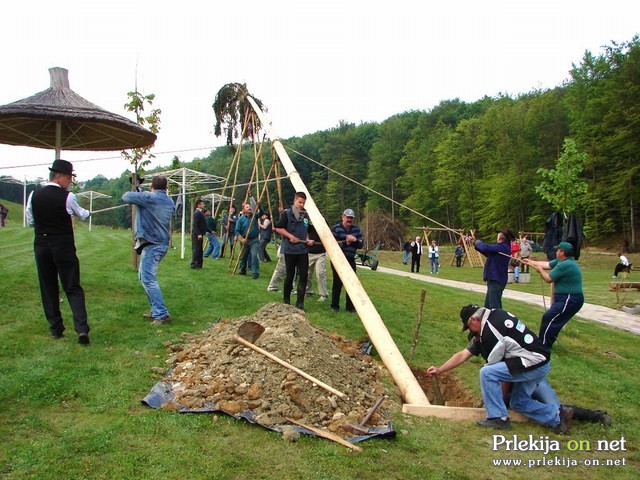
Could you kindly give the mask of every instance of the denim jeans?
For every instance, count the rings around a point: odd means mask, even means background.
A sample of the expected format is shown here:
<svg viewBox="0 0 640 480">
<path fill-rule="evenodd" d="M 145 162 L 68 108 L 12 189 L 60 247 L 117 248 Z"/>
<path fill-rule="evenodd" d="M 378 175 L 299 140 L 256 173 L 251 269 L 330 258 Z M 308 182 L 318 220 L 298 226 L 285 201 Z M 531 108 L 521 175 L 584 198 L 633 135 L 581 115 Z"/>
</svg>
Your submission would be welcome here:
<svg viewBox="0 0 640 480">
<path fill-rule="evenodd" d="M 487 283 L 487 294 L 486 292 L 484 307 L 491 309 L 502 309 L 502 303 L 501 303 L 503 291 L 506 285 L 501 284 L 494 280 L 488 280 Z"/>
<path fill-rule="evenodd" d="M 211 258 L 215 259 L 219 257 L 220 251 L 220 244 L 218 240 L 217 236 L 210 233 L 206 233 L 209 243 L 202 257 L 207 257 L 211 254 Z"/>
<path fill-rule="evenodd" d="M 253 276 L 257 277 L 259 274 L 259 261 L 258 252 L 260 247 L 258 237 L 252 239 L 248 239 L 245 245 L 242 249 L 242 253 L 239 259 L 239 269 L 240 273 L 246 273 L 247 267 L 251 268 Z"/>
<path fill-rule="evenodd" d="M 439 258 L 437 257 L 433 258 L 430 258 L 430 269 L 431 273 L 436 273 L 437 275 L 439 268 Z"/>
<path fill-rule="evenodd" d="M 501 382 L 513 382 L 510 400 L 511 408 L 540 423 L 553 427 L 559 424 L 559 405 L 557 401 L 549 404 L 543 403 L 533 398 L 534 392 L 540 383 L 544 381 L 550 368 L 550 362 L 536 369 L 520 372 L 512 376 L 504 362 L 500 362 L 484 366 L 480 371 L 480 380 L 483 398 L 488 419 L 507 416 L 507 409 L 504 402 Z M 546 398 L 551 398 L 549 393 Z"/>
<path fill-rule="evenodd" d="M 168 313 L 156 276 L 159 263 L 163 259 L 167 252 L 169 247 L 167 244 L 151 244 L 144 248 L 140 257 L 139 270 L 139 278 L 150 302 L 152 315 L 154 319 L 159 319 L 165 317 Z"/>
</svg>

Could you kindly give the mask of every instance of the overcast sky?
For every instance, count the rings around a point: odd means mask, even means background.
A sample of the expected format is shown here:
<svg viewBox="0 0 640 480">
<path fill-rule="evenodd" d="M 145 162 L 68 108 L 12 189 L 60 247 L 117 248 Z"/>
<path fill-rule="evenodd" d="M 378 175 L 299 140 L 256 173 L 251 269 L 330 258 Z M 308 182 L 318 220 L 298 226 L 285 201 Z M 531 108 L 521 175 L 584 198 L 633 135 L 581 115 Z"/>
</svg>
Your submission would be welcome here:
<svg viewBox="0 0 640 480">
<path fill-rule="evenodd" d="M 612 41 L 626 42 L 639 32 L 640 4 L 639 0 L 371 0 L 181 0 L 112 0 L 97 2 L 82 0 L 23 0 L 2 3 L 0 36 L 2 71 L 0 78 L 0 106 L 50 88 L 48 68 L 56 66 L 68 69 L 71 88 L 81 96 L 107 110 L 130 117 L 122 108 L 137 79 L 138 91 L 157 95 L 154 106 L 162 110 L 161 129 L 154 151 L 157 157 L 152 166 L 168 166 L 175 154 L 185 161 L 207 155 L 209 150 L 224 143 L 213 135 L 214 114 L 211 106 L 218 90 L 226 83 L 241 82 L 268 107 L 275 132 L 283 138 L 335 127 L 341 119 L 350 122 L 380 121 L 405 110 L 429 110 L 443 100 L 458 98 L 468 102 L 501 93 L 513 95 L 557 86 L 567 79 L 572 65 L 580 62 L 586 49 L 597 54 Z M 54 159 L 54 151 L 0 145 L 0 174 L 29 179 L 48 175 L 47 167 Z M 61 157 L 73 161 L 80 181 L 102 174 L 112 179 L 128 168 L 128 162 L 117 153 L 63 152 Z"/>
</svg>

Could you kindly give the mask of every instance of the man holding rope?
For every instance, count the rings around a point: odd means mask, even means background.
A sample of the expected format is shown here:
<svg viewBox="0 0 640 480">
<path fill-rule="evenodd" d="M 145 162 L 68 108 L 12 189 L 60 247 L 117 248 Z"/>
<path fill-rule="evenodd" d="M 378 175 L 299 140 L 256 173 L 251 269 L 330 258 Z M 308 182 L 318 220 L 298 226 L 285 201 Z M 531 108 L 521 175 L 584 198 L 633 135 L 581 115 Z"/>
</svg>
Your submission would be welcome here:
<svg viewBox="0 0 640 480">
<path fill-rule="evenodd" d="M 536 261 L 529 259 L 523 261 L 526 265 L 530 265 L 537 270 L 544 281 L 548 283 L 553 283 L 554 289 L 552 306 L 542 315 L 539 337 L 545 346 L 551 348 L 561 330 L 582 307 L 584 303 L 584 297 L 582 285 L 582 273 L 574 257 L 574 247 L 568 242 L 561 242 L 553 248 L 556 252 L 556 259 L 549 261 Z M 544 270 L 550 270 L 549 274 Z"/>
<path fill-rule="evenodd" d="M 510 260 L 511 247 L 510 242 L 516 238 L 511 229 L 505 228 L 497 232 L 497 242 L 493 244 L 488 244 L 482 241 L 473 239 L 476 250 L 486 257 L 486 261 L 483 274 L 483 279 L 487 284 L 487 290 L 485 298 L 484 307 L 491 309 L 502 309 L 502 293 L 508 281 L 508 271 Z"/>
<path fill-rule="evenodd" d="M 159 263 L 164 257 L 169 249 L 170 235 L 170 222 L 174 209 L 174 203 L 167 193 L 167 179 L 160 175 L 153 178 L 150 192 L 126 192 L 121 199 L 126 203 L 137 205 L 134 234 L 136 251 L 141 255 L 139 265 L 139 278 L 151 304 L 151 311 L 142 315 L 146 318 L 153 319 L 153 324 L 160 325 L 168 323 L 172 320 L 166 307 L 156 276 Z"/>
</svg>

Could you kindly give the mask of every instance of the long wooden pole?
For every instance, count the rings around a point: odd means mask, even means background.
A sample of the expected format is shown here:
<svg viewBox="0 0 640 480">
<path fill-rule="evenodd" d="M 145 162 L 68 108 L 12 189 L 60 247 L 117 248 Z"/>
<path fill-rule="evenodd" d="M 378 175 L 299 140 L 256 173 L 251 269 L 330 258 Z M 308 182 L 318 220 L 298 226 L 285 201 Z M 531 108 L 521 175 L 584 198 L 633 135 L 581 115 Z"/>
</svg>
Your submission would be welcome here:
<svg viewBox="0 0 640 480">
<path fill-rule="evenodd" d="M 247 97 L 259 119 L 288 175 L 289 179 L 296 190 L 304 192 L 307 198 L 305 207 L 328 255 L 354 305 L 371 341 L 383 362 L 392 376 L 406 403 L 422 405 L 430 405 L 429 401 L 399 350 L 376 309 L 343 254 L 330 229 L 277 136 L 273 133 L 270 123 L 256 103 L 251 97 Z"/>
</svg>

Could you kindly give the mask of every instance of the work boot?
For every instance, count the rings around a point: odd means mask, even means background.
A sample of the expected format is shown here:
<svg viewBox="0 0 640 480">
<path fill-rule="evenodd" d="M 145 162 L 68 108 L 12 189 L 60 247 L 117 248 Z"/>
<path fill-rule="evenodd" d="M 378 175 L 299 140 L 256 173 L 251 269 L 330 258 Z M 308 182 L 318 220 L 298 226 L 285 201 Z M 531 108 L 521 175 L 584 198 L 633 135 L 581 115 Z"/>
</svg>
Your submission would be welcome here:
<svg viewBox="0 0 640 480">
<path fill-rule="evenodd" d="M 491 428 L 496 429 L 507 430 L 511 428 L 511 423 L 509 418 L 503 420 L 500 418 L 489 418 L 485 420 L 480 420 L 476 422 L 478 426 L 485 428 Z"/>
<path fill-rule="evenodd" d="M 605 426 L 610 426 L 612 422 L 612 418 L 606 411 L 600 410 L 593 410 L 575 406 L 571 405 L 569 406 L 574 410 L 573 420 L 586 421 L 593 423 L 600 423 Z"/>
<path fill-rule="evenodd" d="M 559 411 L 559 416 L 560 420 L 559 424 L 555 428 L 556 433 L 563 434 L 563 435 L 568 433 L 570 429 L 574 413 L 574 409 L 568 406 L 561 405 Z"/>
</svg>

